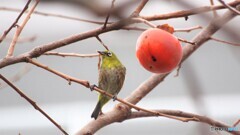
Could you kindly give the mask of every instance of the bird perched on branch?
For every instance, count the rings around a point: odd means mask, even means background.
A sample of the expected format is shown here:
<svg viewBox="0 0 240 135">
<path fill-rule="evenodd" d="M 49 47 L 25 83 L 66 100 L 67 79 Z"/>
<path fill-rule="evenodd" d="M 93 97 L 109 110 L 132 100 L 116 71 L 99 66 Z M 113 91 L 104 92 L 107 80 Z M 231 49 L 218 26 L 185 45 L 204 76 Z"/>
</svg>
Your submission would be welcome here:
<svg viewBox="0 0 240 135">
<path fill-rule="evenodd" d="M 98 88 L 99 88 L 111 94 L 116 98 L 117 95 L 121 89 L 123 85 L 125 79 L 126 69 L 124 65 L 122 65 L 122 64 L 117 57 L 112 51 L 106 50 L 108 51 L 98 51 L 102 59 L 101 66 L 100 64 L 98 83 Z M 97 119 L 98 115 L 103 113 L 102 112 L 101 109 L 111 98 L 103 94 L 99 94 L 98 101 L 98 102 L 91 116 L 91 118 Z M 92 90 L 95 85 L 94 85 L 90 87 Z"/>
</svg>

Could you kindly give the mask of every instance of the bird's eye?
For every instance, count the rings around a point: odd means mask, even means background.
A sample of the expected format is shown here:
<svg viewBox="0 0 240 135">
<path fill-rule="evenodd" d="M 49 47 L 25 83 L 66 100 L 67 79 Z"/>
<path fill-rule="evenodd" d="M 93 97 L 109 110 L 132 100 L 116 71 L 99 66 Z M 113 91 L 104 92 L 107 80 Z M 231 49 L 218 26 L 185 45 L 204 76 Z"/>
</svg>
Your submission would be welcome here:
<svg viewBox="0 0 240 135">
<path fill-rule="evenodd" d="M 107 52 L 107 56 L 111 57 L 112 55 L 112 53 L 111 52 Z"/>
</svg>

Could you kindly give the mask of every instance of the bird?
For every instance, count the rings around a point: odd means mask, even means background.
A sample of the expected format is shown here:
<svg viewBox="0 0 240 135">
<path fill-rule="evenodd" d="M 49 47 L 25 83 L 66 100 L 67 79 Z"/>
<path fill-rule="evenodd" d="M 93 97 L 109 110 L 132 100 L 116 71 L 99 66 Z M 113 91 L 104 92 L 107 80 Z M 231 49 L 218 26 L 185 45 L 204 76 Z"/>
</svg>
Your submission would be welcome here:
<svg viewBox="0 0 240 135">
<path fill-rule="evenodd" d="M 113 95 L 114 95 L 113 100 L 116 99 L 117 94 L 119 93 L 124 83 L 126 73 L 126 69 L 125 66 L 124 66 L 113 52 L 109 50 L 105 50 L 107 51 L 96 51 L 99 53 L 102 60 L 100 65 L 98 79 L 98 86 L 94 85 L 89 89 L 93 89 L 95 86 L 97 87 Z M 91 118 L 93 118 L 96 120 L 98 118 L 99 114 L 102 114 L 102 108 L 111 98 L 101 93 L 100 93 L 98 97 L 98 101 L 96 106 L 91 116 Z"/>
</svg>

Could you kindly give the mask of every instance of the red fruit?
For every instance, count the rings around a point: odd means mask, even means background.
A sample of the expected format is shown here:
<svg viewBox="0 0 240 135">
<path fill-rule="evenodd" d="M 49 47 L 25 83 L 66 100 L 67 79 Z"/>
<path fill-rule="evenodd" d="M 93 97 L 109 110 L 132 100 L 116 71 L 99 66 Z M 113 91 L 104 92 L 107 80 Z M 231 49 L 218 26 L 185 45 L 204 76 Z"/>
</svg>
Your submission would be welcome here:
<svg viewBox="0 0 240 135">
<path fill-rule="evenodd" d="M 178 65 L 181 60 L 182 56 L 182 48 L 177 38 L 173 35 L 163 30 L 155 28 L 151 29 L 149 29 L 143 32 L 139 37 L 137 41 L 136 48 L 136 55 L 139 61 L 144 68 L 149 71 L 155 73 L 167 73 L 173 70 Z"/>
</svg>

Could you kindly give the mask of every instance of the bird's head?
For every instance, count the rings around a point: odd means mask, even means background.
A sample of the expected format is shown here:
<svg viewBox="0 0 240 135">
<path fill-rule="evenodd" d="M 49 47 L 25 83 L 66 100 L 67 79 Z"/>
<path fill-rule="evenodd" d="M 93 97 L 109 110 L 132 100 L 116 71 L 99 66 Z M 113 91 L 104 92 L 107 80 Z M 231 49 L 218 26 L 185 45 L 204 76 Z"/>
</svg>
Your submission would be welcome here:
<svg viewBox="0 0 240 135">
<path fill-rule="evenodd" d="M 97 51 L 100 55 L 102 58 L 103 59 L 113 60 L 116 59 L 116 55 L 111 51 L 107 50 L 105 51 Z"/>
<path fill-rule="evenodd" d="M 102 59 L 102 65 L 105 66 L 111 66 L 109 67 L 121 65 L 121 63 L 118 59 L 117 56 L 111 51 L 108 50 L 104 51 L 97 51 L 100 55 Z"/>
</svg>

